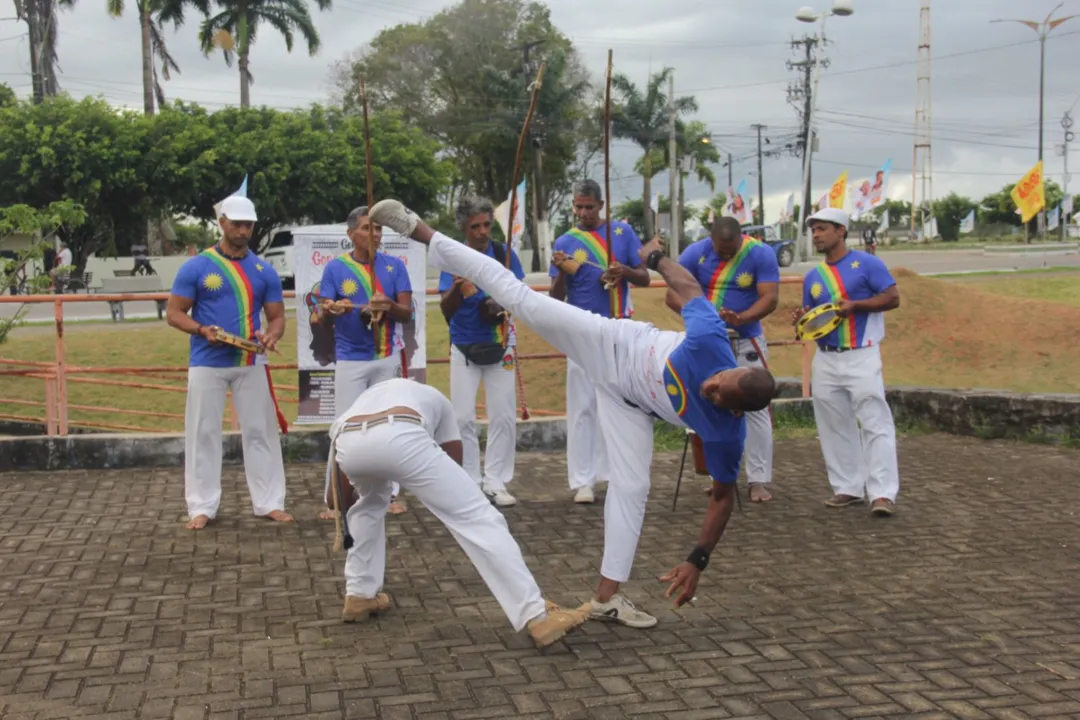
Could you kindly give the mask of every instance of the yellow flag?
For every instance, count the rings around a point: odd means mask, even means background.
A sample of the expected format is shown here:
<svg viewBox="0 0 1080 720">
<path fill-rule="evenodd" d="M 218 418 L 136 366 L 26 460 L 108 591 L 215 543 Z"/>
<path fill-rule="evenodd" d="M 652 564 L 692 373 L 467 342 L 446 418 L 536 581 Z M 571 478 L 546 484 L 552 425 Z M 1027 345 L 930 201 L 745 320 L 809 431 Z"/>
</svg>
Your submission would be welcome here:
<svg viewBox="0 0 1080 720">
<path fill-rule="evenodd" d="M 1042 161 L 1039 161 L 1014 187 L 1011 192 L 1011 196 L 1021 215 L 1022 222 L 1026 223 L 1045 207 L 1045 191 Z"/>
<path fill-rule="evenodd" d="M 845 170 L 837 179 L 832 186 L 829 192 L 829 207 L 841 209 L 844 209 L 846 202 L 848 179 L 848 172 Z"/>
</svg>

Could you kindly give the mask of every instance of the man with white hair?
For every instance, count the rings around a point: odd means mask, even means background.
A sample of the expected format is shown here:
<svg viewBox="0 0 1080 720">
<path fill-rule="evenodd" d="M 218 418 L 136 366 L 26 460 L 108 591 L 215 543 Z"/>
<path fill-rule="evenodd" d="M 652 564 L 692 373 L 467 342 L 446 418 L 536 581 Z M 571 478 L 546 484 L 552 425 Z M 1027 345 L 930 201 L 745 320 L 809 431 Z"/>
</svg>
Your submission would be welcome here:
<svg viewBox="0 0 1080 720">
<path fill-rule="evenodd" d="M 347 482 L 338 482 L 353 547 L 345 567 L 346 597 L 342 615 L 343 622 L 357 622 L 391 608 L 391 597 L 383 591 L 386 555 L 385 517 L 393 482 L 408 490 L 446 526 L 479 573 L 515 629 L 528 631 L 537 646 L 548 646 L 587 619 L 589 605 L 570 611 L 545 600 L 503 518 L 462 466 L 463 446 L 454 407 L 438 389 L 409 379 L 396 378 L 371 386 L 337 417 L 330 430 L 334 457 Z"/>
<path fill-rule="evenodd" d="M 281 282 L 273 266 L 251 252 L 248 245 L 257 217 L 253 203 L 247 197 L 229 196 L 220 206 L 221 241 L 185 262 L 175 277 L 167 307 L 167 323 L 191 336 L 185 426 L 185 492 L 189 516 L 188 529 L 200 530 L 217 515 L 221 496 L 222 428 L 227 392 L 231 391 L 241 428 L 244 466 L 254 514 L 280 522 L 290 522 L 294 519 L 284 511 L 286 488 L 283 458 L 277 430 L 285 423 L 275 400 L 265 354 L 253 353 L 215 340 L 218 329 L 273 350 L 285 332 L 285 310 Z M 261 314 L 266 313 L 267 327 L 262 329 Z"/>
</svg>

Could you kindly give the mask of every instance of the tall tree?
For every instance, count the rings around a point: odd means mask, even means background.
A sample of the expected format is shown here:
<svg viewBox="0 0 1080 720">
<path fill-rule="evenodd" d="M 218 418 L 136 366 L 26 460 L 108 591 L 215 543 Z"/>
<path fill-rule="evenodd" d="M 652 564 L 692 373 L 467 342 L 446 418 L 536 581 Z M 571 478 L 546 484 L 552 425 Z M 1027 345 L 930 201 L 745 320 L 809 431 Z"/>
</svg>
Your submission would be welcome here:
<svg viewBox="0 0 1080 720">
<path fill-rule="evenodd" d="M 649 207 L 652 193 L 651 183 L 655 150 L 663 153 L 669 140 L 670 128 L 670 112 L 667 89 L 673 68 L 666 67 L 650 77 L 644 91 L 639 88 L 624 74 L 615 74 L 612 78 L 612 91 L 617 100 L 613 100 L 612 117 L 612 136 L 631 140 L 641 149 L 643 156 L 642 174 L 643 178 L 642 200 L 645 207 Z M 677 117 L 697 111 L 699 106 L 693 96 L 675 97 L 674 108 Z M 645 212 L 645 237 L 651 237 L 655 230 L 651 213 Z"/>
<path fill-rule="evenodd" d="M 235 53 L 240 76 L 241 108 L 250 108 L 250 84 L 254 81 L 250 69 L 250 52 L 260 25 L 268 24 L 284 36 L 287 50 L 292 52 L 295 33 L 299 32 L 307 45 L 310 56 L 315 56 L 320 46 L 320 39 L 311 16 L 307 0 L 215 0 L 220 9 L 218 13 L 205 19 L 200 27 L 199 42 L 204 54 L 208 55 L 216 48 L 222 50 L 227 65 L 231 67 Z M 332 0 L 314 0 L 320 10 L 327 10 L 332 6 Z"/>
<path fill-rule="evenodd" d="M 183 25 L 185 7 L 191 5 L 205 15 L 209 15 L 209 0 L 136 0 L 141 38 L 142 80 L 145 115 L 155 114 L 155 99 L 158 108 L 166 103 L 155 60 L 161 63 L 160 77 L 168 81 L 172 72 L 180 73 L 179 67 L 167 49 L 162 31 L 164 23 L 171 22 L 176 30 Z M 125 0 L 107 0 L 107 11 L 114 17 L 120 17 L 125 9 Z"/>
<path fill-rule="evenodd" d="M 570 178 L 584 173 L 582 148 L 599 147 L 598 128 L 594 123 L 590 81 L 570 40 L 553 26 L 547 6 L 524 0 L 463 0 L 423 22 L 397 25 L 380 32 L 369 45 L 337 65 L 335 83 L 339 98 L 346 108 L 355 108 L 359 101 L 359 76 L 364 75 L 371 108 L 393 108 L 426 133 L 442 141 L 458 172 L 455 191 L 480 193 L 499 203 L 509 194 L 516 147 L 529 102 L 529 89 L 541 61 L 548 62 L 532 125 L 534 142 L 527 144 L 523 164 L 530 184 L 542 183 L 548 210 L 565 200 Z M 541 178 L 535 178 L 535 154 L 542 149 Z"/>
<path fill-rule="evenodd" d="M 74 4 L 74 0 L 14 0 L 17 19 L 26 22 L 28 29 L 28 39 L 32 85 L 32 95 L 35 103 L 42 103 L 44 98 L 58 95 L 59 85 L 56 75 L 58 60 L 57 42 L 58 36 L 58 11 L 62 8 L 71 8 Z"/>
</svg>

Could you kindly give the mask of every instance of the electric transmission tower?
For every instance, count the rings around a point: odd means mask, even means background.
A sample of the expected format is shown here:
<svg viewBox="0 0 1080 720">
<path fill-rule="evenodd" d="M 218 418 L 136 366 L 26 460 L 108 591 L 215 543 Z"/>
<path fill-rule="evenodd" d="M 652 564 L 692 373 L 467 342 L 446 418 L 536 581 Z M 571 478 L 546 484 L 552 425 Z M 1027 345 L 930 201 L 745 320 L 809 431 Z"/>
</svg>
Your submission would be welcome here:
<svg viewBox="0 0 1080 720">
<path fill-rule="evenodd" d="M 911 228 L 912 241 L 915 237 L 917 214 L 925 232 L 927 217 L 932 213 L 931 204 L 933 199 L 932 182 L 931 111 L 932 105 L 931 82 L 931 33 L 930 0 L 921 0 L 920 17 L 920 36 L 918 48 L 917 81 L 912 176 Z"/>
</svg>

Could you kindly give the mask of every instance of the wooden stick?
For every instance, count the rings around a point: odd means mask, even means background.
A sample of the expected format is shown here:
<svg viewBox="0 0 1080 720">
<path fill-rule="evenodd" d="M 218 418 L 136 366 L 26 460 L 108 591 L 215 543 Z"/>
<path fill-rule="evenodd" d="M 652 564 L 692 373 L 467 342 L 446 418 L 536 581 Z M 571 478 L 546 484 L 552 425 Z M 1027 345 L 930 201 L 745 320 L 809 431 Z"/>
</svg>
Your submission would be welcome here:
<svg viewBox="0 0 1080 720">
<path fill-rule="evenodd" d="M 604 163 L 605 201 L 606 227 L 605 231 L 607 242 L 607 266 L 610 270 L 612 262 L 612 254 L 613 236 L 611 226 L 610 158 L 611 122 L 611 90 L 613 67 L 613 50 L 609 48 L 606 74 L 604 116 Z M 617 289 L 613 286 L 609 292 L 611 306 L 612 318 L 618 318 L 620 313 L 618 306 Z"/>
<path fill-rule="evenodd" d="M 373 291 L 376 285 L 375 251 L 373 223 L 370 218 L 371 209 L 374 204 L 373 181 L 373 172 L 370 131 L 366 90 L 364 75 L 360 74 L 360 90 L 361 96 L 365 146 L 366 184 L 366 191 L 369 222 L 369 237 L 368 242 L 369 258 L 368 265 Z M 367 328 L 371 329 L 382 321 L 382 312 L 372 311 L 370 316 L 371 320 Z"/>
</svg>

